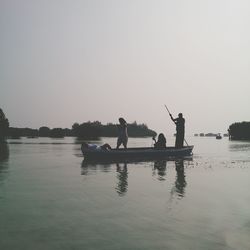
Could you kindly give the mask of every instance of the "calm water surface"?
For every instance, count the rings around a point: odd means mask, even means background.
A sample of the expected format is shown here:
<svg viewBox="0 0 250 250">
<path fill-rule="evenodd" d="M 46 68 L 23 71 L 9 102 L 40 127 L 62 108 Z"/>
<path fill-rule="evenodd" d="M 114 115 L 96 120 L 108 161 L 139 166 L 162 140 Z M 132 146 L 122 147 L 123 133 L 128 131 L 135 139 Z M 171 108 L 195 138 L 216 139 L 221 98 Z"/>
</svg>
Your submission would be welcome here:
<svg viewBox="0 0 250 250">
<path fill-rule="evenodd" d="M 105 249 L 109 250 L 126 249 L 197 249 L 250 250 L 250 142 L 232 142 L 225 138 L 218 140 L 210 138 L 189 137 L 186 141 L 195 145 L 193 158 L 184 160 L 107 164 L 85 164 L 81 155 L 79 142 L 72 138 L 57 140 L 48 138 L 9 140 L 9 145 L 1 146 L 0 167 L 0 249 L 7 250 L 43 250 L 84 249 L 88 250 Z M 129 146 L 152 146 L 151 138 L 137 139 L 129 138 Z M 115 138 L 102 138 L 98 143 L 108 142 L 115 147 Z M 168 144 L 173 144 L 174 138 L 168 138 Z"/>
</svg>

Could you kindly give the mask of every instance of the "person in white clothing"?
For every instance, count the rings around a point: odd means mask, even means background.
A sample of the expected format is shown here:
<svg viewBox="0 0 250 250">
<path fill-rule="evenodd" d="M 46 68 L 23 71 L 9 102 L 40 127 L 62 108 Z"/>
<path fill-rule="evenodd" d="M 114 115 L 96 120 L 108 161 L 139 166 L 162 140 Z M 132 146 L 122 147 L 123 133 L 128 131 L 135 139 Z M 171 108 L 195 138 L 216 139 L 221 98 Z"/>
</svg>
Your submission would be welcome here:
<svg viewBox="0 0 250 250">
<path fill-rule="evenodd" d="M 104 150 L 106 151 L 111 150 L 111 146 L 110 145 L 106 143 L 102 145 L 90 144 L 89 144 L 85 142 L 83 142 L 81 146 L 81 149 L 84 150 Z"/>
</svg>

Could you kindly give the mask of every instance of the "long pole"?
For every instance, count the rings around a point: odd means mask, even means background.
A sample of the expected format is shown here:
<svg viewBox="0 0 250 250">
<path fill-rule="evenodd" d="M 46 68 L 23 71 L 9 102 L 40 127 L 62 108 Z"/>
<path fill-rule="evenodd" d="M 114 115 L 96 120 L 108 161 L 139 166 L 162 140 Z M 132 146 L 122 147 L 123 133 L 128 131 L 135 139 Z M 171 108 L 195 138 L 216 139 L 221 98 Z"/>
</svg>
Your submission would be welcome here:
<svg viewBox="0 0 250 250">
<path fill-rule="evenodd" d="M 165 106 L 165 107 L 167 110 L 170 116 L 170 111 L 168 109 L 166 105 Z"/>
<path fill-rule="evenodd" d="M 169 110 L 165 104 L 164 105 L 168 112 L 171 117 L 171 114 Z M 184 140 L 187 145 L 188 146 L 189 146 L 186 140 L 185 141 L 185 137 Z"/>
</svg>

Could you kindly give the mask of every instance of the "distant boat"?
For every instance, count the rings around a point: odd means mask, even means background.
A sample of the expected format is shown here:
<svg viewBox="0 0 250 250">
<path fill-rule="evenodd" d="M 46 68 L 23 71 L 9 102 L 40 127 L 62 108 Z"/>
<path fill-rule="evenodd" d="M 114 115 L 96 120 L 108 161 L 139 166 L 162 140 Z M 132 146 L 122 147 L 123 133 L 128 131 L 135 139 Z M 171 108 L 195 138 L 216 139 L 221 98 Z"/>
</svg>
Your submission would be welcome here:
<svg viewBox="0 0 250 250">
<path fill-rule="evenodd" d="M 222 135 L 221 137 L 220 133 L 216 135 L 216 139 L 222 139 Z"/>
<path fill-rule="evenodd" d="M 218 135 L 213 133 L 212 133 L 208 133 L 204 135 L 207 137 L 216 137 Z"/>
</svg>

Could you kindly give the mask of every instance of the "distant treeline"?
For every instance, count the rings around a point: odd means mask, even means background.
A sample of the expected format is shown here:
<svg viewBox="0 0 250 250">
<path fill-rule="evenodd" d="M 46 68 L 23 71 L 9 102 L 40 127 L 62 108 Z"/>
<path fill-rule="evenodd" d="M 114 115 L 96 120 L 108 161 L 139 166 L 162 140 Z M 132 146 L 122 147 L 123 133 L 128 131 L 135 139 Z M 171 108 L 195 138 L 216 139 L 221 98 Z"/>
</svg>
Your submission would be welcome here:
<svg viewBox="0 0 250 250">
<path fill-rule="evenodd" d="M 77 123 L 73 124 L 71 129 L 67 128 L 55 128 L 51 129 L 45 126 L 38 128 L 40 129 L 23 128 L 19 128 L 9 127 L 7 133 L 7 137 L 11 138 L 28 137 L 43 137 L 62 138 L 66 136 L 72 136 L 76 137 L 90 139 L 88 138 L 109 137 L 116 137 L 118 134 L 118 129 L 116 124 L 109 123 L 106 125 L 101 124 L 101 122 L 97 121 L 91 122 L 89 121 L 81 124 Z M 148 128 L 146 124 L 138 124 L 134 122 L 128 125 L 128 135 L 131 137 L 141 137 L 154 136 L 158 133 Z"/>
<path fill-rule="evenodd" d="M 194 134 L 194 136 L 207 137 L 215 137 L 221 133 L 205 133 L 207 134 L 203 133 L 197 134 L 198 133 Z M 226 133 L 223 134 L 224 137 L 228 137 L 228 134 Z"/>
<path fill-rule="evenodd" d="M 245 121 L 243 122 L 237 122 L 230 125 L 228 130 L 230 139 L 235 140 L 250 140 L 250 122 L 245 122 Z"/>
</svg>

